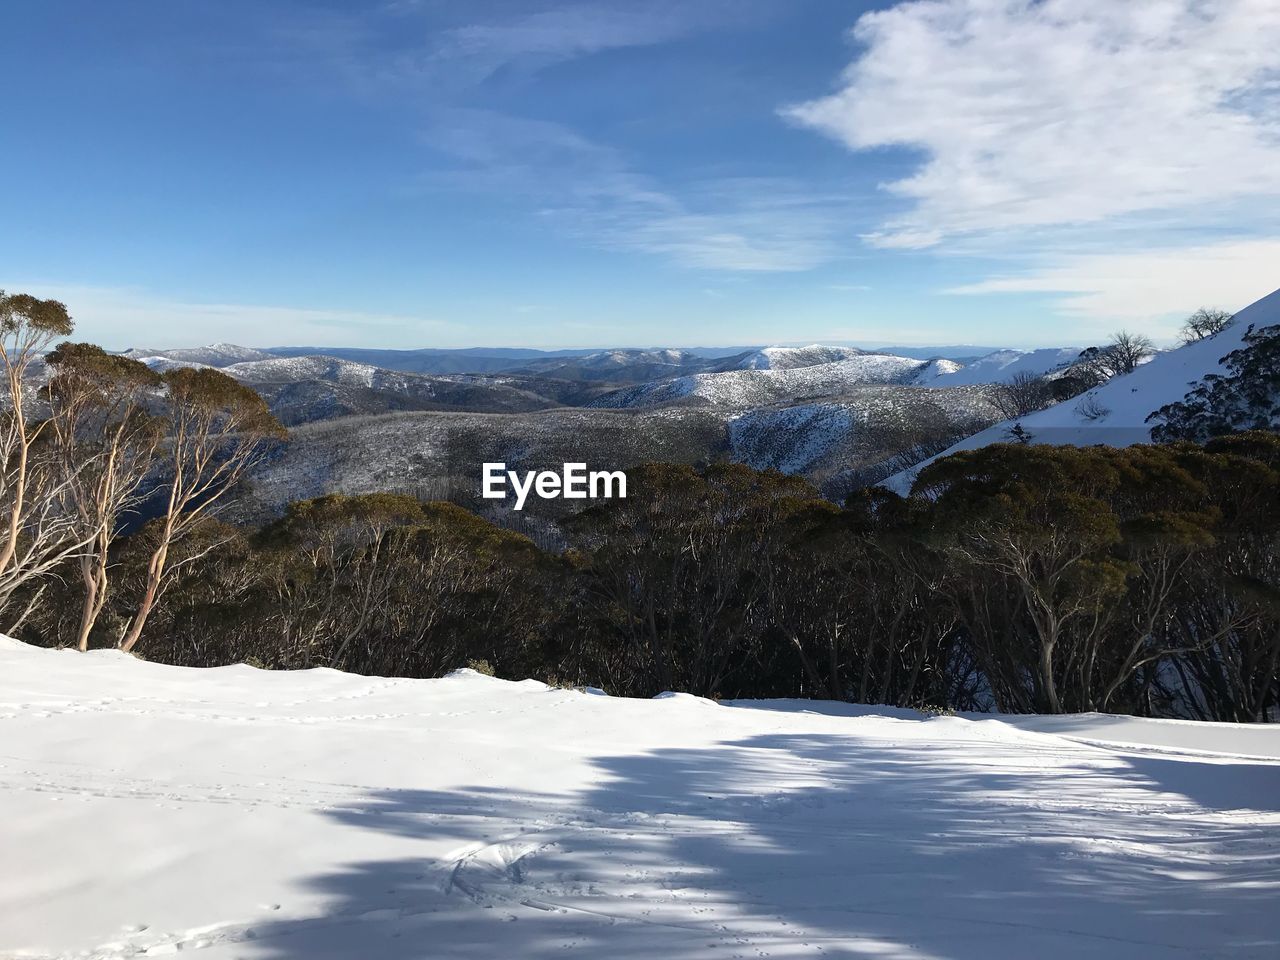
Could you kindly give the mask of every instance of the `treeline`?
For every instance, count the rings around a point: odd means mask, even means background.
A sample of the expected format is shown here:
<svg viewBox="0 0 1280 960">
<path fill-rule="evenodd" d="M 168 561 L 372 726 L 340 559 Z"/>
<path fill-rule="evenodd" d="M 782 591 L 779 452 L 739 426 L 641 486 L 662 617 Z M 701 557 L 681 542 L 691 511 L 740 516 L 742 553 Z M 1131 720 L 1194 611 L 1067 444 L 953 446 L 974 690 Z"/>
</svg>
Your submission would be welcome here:
<svg viewBox="0 0 1280 960">
<path fill-rule="evenodd" d="M 911 497 L 866 490 L 838 508 L 799 479 L 737 466 L 648 465 L 630 472 L 631 497 L 589 509 L 569 524 L 570 550 L 554 555 L 451 504 L 421 502 L 401 495 L 334 496 L 292 504 L 282 519 L 254 532 L 206 521 L 170 555 L 176 569 L 137 649 L 148 658 L 193 666 L 245 661 L 269 668 L 329 667 L 380 675 L 435 676 L 466 664 L 486 664 L 502 676 L 602 687 L 615 694 L 646 696 L 671 688 L 714 697 L 818 697 L 922 707 L 1052 713 L 1084 710 L 1250 722 L 1274 719 L 1280 685 L 1280 436 L 1248 432 L 1210 441 L 1117 449 L 998 445 L 945 458 L 924 470 Z M 158 529 L 154 523 L 118 543 L 116 584 L 93 641 L 110 645 L 146 587 Z M 73 589 L 59 589 L 24 624 L 24 637 L 43 643 L 71 643 L 80 610 Z"/>
</svg>

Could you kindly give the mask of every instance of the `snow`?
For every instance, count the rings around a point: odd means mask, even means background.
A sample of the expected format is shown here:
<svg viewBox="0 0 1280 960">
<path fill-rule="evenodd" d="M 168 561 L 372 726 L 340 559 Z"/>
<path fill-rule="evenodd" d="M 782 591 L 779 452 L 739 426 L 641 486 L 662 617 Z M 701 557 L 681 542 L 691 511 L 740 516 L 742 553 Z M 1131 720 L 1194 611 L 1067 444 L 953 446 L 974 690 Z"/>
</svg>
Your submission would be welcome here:
<svg viewBox="0 0 1280 960">
<path fill-rule="evenodd" d="M 812 344 L 804 347 L 788 347 L 776 346 L 766 347 L 746 355 L 734 365 L 740 369 L 791 369 L 851 359 L 864 355 L 868 352 L 857 348 Z"/>
<path fill-rule="evenodd" d="M 1168 723 L 1094 716 L 1058 718 L 924 717 L 911 711 L 798 701 L 716 703 L 684 695 L 632 700 L 488 678 L 467 670 L 438 681 L 366 678 L 331 671 L 267 672 L 244 666 L 199 670 L 153 665 L 122 654 L 39 650 L 0 638 L 0 845 L 0 956 L 110 958 L 169 955 L 198 948 L 206 960 L 373 960 L 598 957 L 638 958 L 861 957 L 966 960 L 1169 957 L 1274 958 L 1280 950 L 1280 728 Z"/>
<path fill-rule="evenodd" d="M 398 382 L 413 379 L 424 379 L 389 371 L 383 371 L 374 366 L 322 355 L 313 356 L 279 357 L 235 363 L 224 368 L 224 372 L 240 380 L 252 383 L 291 382 L 313 379 L 366 387 L 373 387 L 380 374 Z"/>
<path fill-rule="evenodd" d="M 1047 348 L 1028 351 L 1014 350 L 1001 350 L 985 355 L 962 366 L 956 364 L 954 369 L 939 375 L 935 385 L 942 386 L 972 385 L 1008 382 L 1020 374 L 1043 375 L 1069 364 L 1079 356 L 1081 347 Z"/>
<path fill-rule="evenodd" d="M 181 366 L 206 366 L 223 367 L 239 362 L 271 359 L 272 355 L 264 351 L 228 343 L 217 343 L 206 346 L 190 348 L 156 349 L 137 348 L 127 351 L 124 355 L 153 365 L 160 361 L 168 361 L 171 368 Z"/>
<path fill-rule="evenodd" d="M 838 470 L 866 460 L 867 455 L 882 448 L 877 447 L 875 429 L 945 421 L 957 425 L 978 420 L 988 423 L 998 415 L 983 387 L 969 387 L 947 390 L 884 385 L 853 387 L 847 394 L 824 402 L 750 409 L 731 416 L 728 422 L 729 444 L 732 459 L 759 469 L 773 468 L 789 474 L 807 473 L 824 468 Z"/>
<path fill-rule="evenodd" d="M 950 378 L 958 374 L 964 369 L 962 364 L 945 358 L 936 358 L 926 362 L 924 366 L 920 368 L 915 377 L 917 383 L 933 386 L 943 386 L 954 385 Z M 976 380 L 967 383 L 978 383 L 986 381 Z"/>
<path fill-rule="evenodd" d="M 728 407 L 745 408 L 767 404 L 838 395 L 862 385 L 918 383 L 922 373 L 931 384 L 937 377 L 938 363 L 880 354 L 861 354 L 848 359 L 802 366 L 737 370 L 691 374 L 663 381 L 653 381 L 615 391 L 594 400 L 589 406 L 605 408 L 629 408 L 649 406 L 687 398 L 699 398 L 713 404 Z"/>
<path fill-rule="evenodd" d="M 155 355 L 153 356 L 141 356 L 132 358 L 137 360 L 158 373 L 163 373 L 177 369 L 216 369 L 208 364 L 187 360 L 175 359 L 165 356 Z"/>
<path fill-rule="evenodd" d="M 1221 373 L 1221 359 L 1243 345 L 1243 337 L 1251 327 L 1260 328 L 1280 323 L 1280 289 L 1237 313 L 1233 323 L 1217 335 L 1161 353 L 1128 374 L 1113 379 L 1083 395 L 1021 418 L 1019 422 L 1034 442 L 1061 445 L 1104 445 L 1122 447 L 1151 441 L 1151 424 L 1146 420 L 1156 409 L 1181 400 L 1206 374 Z M 920 470 L 934 459 L 1008 440 L 1011 420 L 995 425 L 960 442 L 927 461 L 887 479 L 882 485 L 902 493 L 908 492 Z"/>
</svg>

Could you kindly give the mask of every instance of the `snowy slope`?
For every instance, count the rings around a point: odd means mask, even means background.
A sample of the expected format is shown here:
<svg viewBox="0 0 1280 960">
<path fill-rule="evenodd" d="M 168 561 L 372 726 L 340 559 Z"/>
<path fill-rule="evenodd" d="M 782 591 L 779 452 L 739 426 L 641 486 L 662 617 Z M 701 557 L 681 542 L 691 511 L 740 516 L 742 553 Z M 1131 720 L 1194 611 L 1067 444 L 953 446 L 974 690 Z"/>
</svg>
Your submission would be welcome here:
<svg viewBox="0 0 1280 960">
<path fill-rule="evenodd" d="M 137 360 L 158 373 L 164 373 L 171 370 L 184 368 L 201 369 L 213 369 L 212 365 L 189 360 L 174 359 L 170 357 L 161 355 L 140 355 L 131 358 Z"/>
<path fill-rule="evenodd" d="M 463 675 L 432 681 L 362 678 L 325 670 L 277 674 L 240 666 L 203 671 L 159 666 L 114 653 L 45 652 L 0 639 L 0 821 L 4 824 L 0 898 L 0 955 L 7 957 L 149 957 L 197 951 L 204 960 L 547 960 L 569 956 L 630 960 L 825 956 L 930 960 L 1126 960 L 1163 957 L 1274 958 L 1280 948 L 1280 763 L 1280 728 L 1194 727 L 1133 721 L 1099 732 L 1097 717 L 1047 734 L 996 719 L 923 718 L 908 711 L 775 701 L 720 704 L 678 694 L 643 702 Z"/>
<path fill-rule="evenodd" d="M 1221 371 L 1220 359 L 1242 346 L 1243 337 L 1250 327 L 1263 327 L 1280 323 L 1280 289 L 1237 313 L 1234 323 L 1218 335 L 1159 354 L 1131 373 L 1116 378 L 1085 394 L 1019 419 L 1023 427 L 1031 436 L 1032 442 L 1065 445 L 1097 445 L 1125 446 L 1151 441 L 1151 425 L 1145 421 L 1155 410 L 1184 398 L 1189 389 L 1207 374 Z M 1008 440 L 1009 421 L 980 432 L 943 452 L 939 457 Z M 924 463 L 886 480 L 883 485 L 903 493 L 907 492 Z"/>
<path fill-rule="evenodd" d="M 246 382 L 294 382 L 313 379 L 336 383 L 373 387 L 379 378 L 400 383 L 416 380 L 430 382 L 426 378 L 390 371 L 381 371 L 375 366 L 327 356 L 274 357 L 231 364 L 224 368 L 224 373 Z"/>
<path fill-rule="evenodd" d="M 218 343 L 201 347 L 165 349 L 159 350 L 154 349 L 136 348 L 125 352 L 126 356 L 146 362 L 154 360 L 169 360 L 176 366 L 186 365 L 223 367 L 240 362 L 271 359 L 272 354 L 264 351 L 228 343 Z"/>
<path fill-rule="evenodd" d="M 934 362 L 877 354 L 864 354 L 845 360 L 799 367 L 737 370 L 696 374 L 642 384 L 608 394 L 593 402 L 591 406 L 621 408 L 643 407 L 694 397 L 713 404 L 741 408 L 773 403 L 837 395 L 857 386 L 872 384 L 914 384 L 922 374 L 932 384 L 938 369 Z"/>
<path fill-rule="evenodd" d="M 728 421 L 729 445 L 732 459 L 758 469 L 774 468 L 786 473 L 825 474 L 876 459 L 875 454 L 886 455 L 881 447 L 888 432 L 914 424 L 954 424 L 957 431 L 993 421 L 998 415 L 985 387 L 929 390 L 896 386 L 861 386 L 831 400 L 787 406 L 754 408 L 735 414 Z"/>
<path fill-rule="evenodd" d="M 716 367 L 717 362 L 691 351 L 675 349 L 616 349 L 593 352 L 582 356 L 542 358 L 521 366 L 516 370 L 521 373 L 560 379 L 581 380 L 595 380 L 620 383 L 633 383 L 697 372 Z"/>
<path fill-rule="evenodd" d="M 937 380 L 938 386 L 952 386 L 1008 382 L 1020 374 L 1042 375 L 1070 363 L 1078 357 L 1081 348 L 1070 347 L 1066 348 L 1048 348 L 1029 351 L 1013 350 L 1003 350 L 990 353 L 942 375 Z"/>
<path fill-rule="evenodd" d="M 994 381 L 982 379 L 976 379 L 962 382 L 951 379 L 964 369 L 960 363 L 944 358 L 935 358 L 928 361 L 918 369 L 914 377 L 914 382 L 922 385 L 933 386 L 948 386 L 969 385 L 989 383 Z"/>
<path fill-rule="evenodd" d="M 804 347 L 767 347 L 732 360 L 733 366 L 738 369 L 791 369 L 841 361 L 855 358 L 864 355 L 867 351 L 850 347 L 827 346 L 814 344 Z"/>
</svg>

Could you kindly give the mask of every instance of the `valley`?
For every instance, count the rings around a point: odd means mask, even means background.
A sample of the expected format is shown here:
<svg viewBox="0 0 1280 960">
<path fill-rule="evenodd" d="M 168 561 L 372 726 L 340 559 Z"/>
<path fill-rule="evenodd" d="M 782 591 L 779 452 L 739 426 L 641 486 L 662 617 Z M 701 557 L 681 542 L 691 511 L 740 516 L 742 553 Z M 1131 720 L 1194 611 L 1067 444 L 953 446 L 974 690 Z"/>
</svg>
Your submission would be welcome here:
<svg viewBox="0 0 1280 960">
<path fill-rule="evenodd" d="M 698 465 L 725 461 L 800 475 L 841 495 L 853 478 L 924 443 L 930 449 L 975 433 L 1001 417 L 992 395 L 1008 371 L 1057 367 L 1077 351 L 1004 351 L 968 366 L 942 357 L 924 359 L 819 345 L 746 349 L 720 355 L 711 350 L 620 350 L 529 356 L 534 351 L 509 351 L 511 356 L 454 351 L 329 351 L 304 355 L 291 348 L 257 349 L 217 344 L 199 348 L 129 350 L 126 354 L 161 372 L 183 366 L 213 366 L 256 390 L 290 432 L 289 441 L 255 472 L 238 515 L 256 520 L 275 515 L 290 501 L 334 492 L 352 494 L 391 490 L 477 503 L 481 463 L 500 460 L 526 470 L 550 469 L 569 460 L 582 460 L 619 470 L 655 460 Z M 425 369 L 469 366 L 478 369 L 427 373 Z"/>
</svg>

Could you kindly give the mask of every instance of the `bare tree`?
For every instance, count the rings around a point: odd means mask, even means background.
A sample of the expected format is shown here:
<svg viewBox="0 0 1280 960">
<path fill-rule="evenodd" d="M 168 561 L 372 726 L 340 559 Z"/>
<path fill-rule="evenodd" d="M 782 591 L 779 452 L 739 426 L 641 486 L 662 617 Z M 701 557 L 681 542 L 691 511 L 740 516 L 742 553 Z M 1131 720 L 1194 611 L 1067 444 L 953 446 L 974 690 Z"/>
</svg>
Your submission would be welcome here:
<svg viewBox="0 0 1280 960">
<path fill-rule="evenodd" d="M 1225 329 L 1234 320 L 1234 315 L 1227 311 L 1215 308 L 1201 307 L 1185 321 L 1180 332 L 1181 338 L 1184 344 L 1193 342 L 1213 336 Z"/>
<path fill-rule="evenodd" d="M 220 507 L 228 494 L 261 459 L 274 439 L 284 438 L 285 432 L 258 393 L 216 369 L 179 368 L 163 374 L 170 411 L 170 432 L 165 442 L 171 474 L 163 515 L 158 519 L 155 545 L 148 562 L 143 595 L 130 624 L 119 644 L 126 652 L 136 645 L 166 577 L 170 547 Z"/>
<path fill-rule="evenodd" d="M 1114 334 L 1112 342 L 1102 347 L 1089 348 L 1082 353 L 1076 362 L 1074 369 L 1091 381 L 1090 386 L 1103 383 L 1115 377 L 1132 372 L 1155 353 L 1153 343 L 1145 336 L 1124 331 Z"/>
<path fill-rule="evenodd" d="M 109 552 L 124 515 L 142 501 L 141 485 L 152 467 L 163 430 L 161 418 L 151 414 L 162 378 L 146 365 L 126 357 L 108 354 L 93 344 L 63 343 L 46 358 L 53 373 L 46 391 L 52 413 L 50 420 L 68 484 L 67 492 L 77 538 L 89 541 L 76 559 L 84 590 L 77 639 L 78 649 L 87 650 L 91 632 L 107 600 Z"/>
<path fill-rule="evenodd" d="M 1154 347 L 1150 339 L 1142 335 L 1121 331 L 1114 335 L 1112 342 L 1106 349 L 1114 368 L 1114 375 L 1120 375 L 1132 372 L 1155 353 Z"/>
<path fill-rule="evenodd" d="M 1005 419 L 1016 419 L 1046 408 L 1054 403 L 1054 397 L 1050 384 L 1043 377 L 1024 371 L 1016 374 L 1008 381 L 995 386 L 991 400 Z"/>
</svg>

